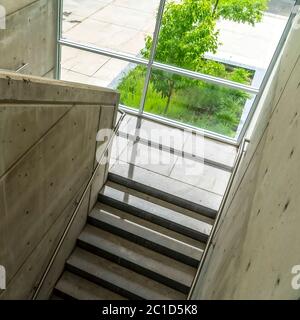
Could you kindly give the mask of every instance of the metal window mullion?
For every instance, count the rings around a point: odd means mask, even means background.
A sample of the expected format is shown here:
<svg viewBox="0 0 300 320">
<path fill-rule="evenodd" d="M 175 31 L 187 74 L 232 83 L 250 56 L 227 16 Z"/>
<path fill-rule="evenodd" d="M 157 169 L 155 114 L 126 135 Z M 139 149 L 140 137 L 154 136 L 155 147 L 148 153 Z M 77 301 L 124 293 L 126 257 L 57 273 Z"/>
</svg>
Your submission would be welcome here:
<svg viewBox="0 0 300 320">
<path fill-rule="evenodd" d="M 252 94 L 258 94 L 259 92 L 259 88 L 232 81 L 217 77 L 204 74 L 198 72 L 192 71 L 169 65 L 166 65 L 162 63 L 154 62 L 152 66 L 153 68 L 183 76 L 195 79 L 196 80 L 200 80 L 205 81 L 205 82 L 214 84 L 227 87 L 233 89 L 241 90 Z"/>
<path fill-rule="evenodd" d="M 204 129 L 199 128 L 188 124 L 182 123 L 178 121 L 153 114 L 147 112 L 143 112 L 143 114 L 139 115 L 139 111 L 131 107 L 124 105 L 120 104 L 119 109 L 131 115 L 140 116 L 141 118 L 149 120 L 153 122 L 168 126 L 174 128 L 187 131 L 193 133 L 201 134 L 206 138 L 231 145 L 237 147 L 237 141 L 233 138 Z"/>
<path fill-rule="evenodd" d="M 266 73 L 260 86 L 258 94 L 257 94 L 250 110 L 247 116 L 245 123 L 242 128 L 237 140 L 238 145 L 241 143 L 250 125 L 252 119 L 262 97 L 275 66 L 279 58 L 283 48 L 292 26 L 295 17 L 297 13 L 296 9 L 295 11 L 296 6 L 300 4 L 300 0 L 296 0 L 294 7 L 287 22 L 284 30 L 282 34 L 273 56 Z"/>
<path fill-rule="evenodd" d="M 147 66 L 147 70 L 138 114 L 142 114 L 144 110 L 147 93 L 150 81 L 151 73 L 153 68 L 187 77 L 230 88 L 240 90 L 257 95 L 252 107 L 248 115 L 245 123 L 237 140 L 235 141 L 240 142 L 249 126 L 249 124 L 255 111 L 269 77 L 274 67 L 284 43 L 285 39 L 281 39 L 277 49 L 280 47 L 279 52 L 275 52 L 273 59 L 268 69 L 267 73 L 260 88 L 241 84 L 231 81 L 213 76 L 207 75 L 154 61 L 158 42 L 159 33 L 161 28 L 164 9 L 165 8 L 166 0 L 161 0 L 159 5 L 155 28 L 153 35 L 153 41 L 151 50 L 149 60 L 139 57 L 135 57 L 125 53 L 121 53 L 108 49 L 100 48 L 82 44 L 71 40 L 63 39 L 62 34 L 63 12 L 63 0 L 58 0 L 57 42 L 56 78 L 60 80 L 61 74 L 61 47 L 66 46 L 81 50 L 122 60 L 141 65 Z M 290 25 L 288 29 L 289 20 L 286 27 L 289 32 Z M 290 17 L 291 21 L 294 17 Z M 273 60 L 276 62 L 273 65 Z M 288 31 L 285 30 L 284 33 Z"/>
<path fill-rule="evenodd" d="M 59 80 L 60 80 L 61 76 L 61 46 L 60 41 L 62 37 L 63 16 L 63 0 L 58 0 L 57 3 L 58 8 L 57 13 L 57 35 L 56 54 L 56 59 L 55 74 L 55 78 Z"/>
<path fill-rule="evenodd" d="M 142 94 L 140 103 L 139 114 L 142 114 L 144 110 L 146 98 L 150 80 L 152 67 L 154 60 L 155 57 L 158 40 L 160 29 L 161 27 L 164 10 L 166 0 L 161 0 L 159 5 L 156 22 L 154 33 L 153 35 L 152 46 L 149 58 L 145 80 Z"/>
<path fill-rule="evenodd" d="M 141 102 L 141 109 L 144 108 L 148 85 L 149 85 L 152 67 L 153 68 L 191 78 L 211 83 L 228 87 L 234 89 L 242 90 L 252 94 L 259 94 L 259 88 L 257 88 L 220 78 L 212 76 L 165 64 L 164 63 L 154 62 L 160 29 L 161 27 L 164 9 L 166 0 L 161 0 L 158 11 L 156 23 L 153 38 L 153 42 L 150 55 L 149 60 L 143 58 L 131 56 L 131 55 L 111 50 L 81 44 L 75 41 L 64 39 L 62 37 L 63 9 L 63 0 L 58 0 L 58 14 L 57 37 L 57 51 L 56 72 L 58 76 L 57 78 L 60 78 L 61 52 L 61 46 L 67 46 L 72 48 L 106 56 L 113 58 L 122 60 L 141 65 L 147 66 L 147 71 L 143 91 Z"/>
<path fill-rule="evenodd" d="M 192 78 L 197 80 L 201 80 L 207 82 L 228 87 L 234 89 L 241 90 L 253 94 L 259 94 L 259 89 L 254 87 L 235 82 L 220 78 L 208 75 L 203 74 L 185 69 L 153 61 L 150 65 L 151 69 L 155 68 L 164 71 L 177 74 L 183 76 Z M 148 67 L 150 62 L 146 59 L 138 57 L 133 56 L 129 54 L 124 53 L 120 53 L 116 51 L 92 46 L 78 43 L 71 40 L 61 39 L 59 41 L 60 45 L 70 47 L 76 49 L 93 53 L 133 63 L 140 65 L 143 65 Z"/>
<path fill-rule="evenodd" d="M 71 40 L 63 39 L 62 39 L 58 42 L 63 46 L 65 46 L 84 51 L 100 55 L 106 56 L 112 58 L 129 62 L 141 65 L 143 65 L 147 66 L 148 64 L 148 60 L 143 58 L 135 57 L 128 54 L 118 52 L 113 50 L 109 50 L 102 48 L 95 47 L 88 45 L 78 43 Z"/>
</svg>

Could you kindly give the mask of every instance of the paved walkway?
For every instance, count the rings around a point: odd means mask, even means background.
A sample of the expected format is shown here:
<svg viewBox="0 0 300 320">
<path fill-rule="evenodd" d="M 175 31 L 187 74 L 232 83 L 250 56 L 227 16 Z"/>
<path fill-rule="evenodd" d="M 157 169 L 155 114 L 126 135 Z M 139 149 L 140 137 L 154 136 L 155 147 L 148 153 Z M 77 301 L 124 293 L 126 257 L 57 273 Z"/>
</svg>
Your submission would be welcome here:
<svg viewBox="0 0 300 320">
<path fill-rule="evenodd" d="M 65 37 L 80 42 L 137 55 L 144 46 L 144 37 L 153 33 L 159 0 L 64 0 L 64 19 L 63 28 Z M 250 66 L 263 72 L 267 68 L 286 22 L 288 9 L 293 1 L 289 0 L 271 0 L 270 13 L 266 14 L 263 21 L 254 27 L 244 24 L 238 24 L 228 21 L 220 21 L 218 25 L 220 29 L 220 38 L 221 44 L 215 58 L 235 64 Z M 83 82 L 101 86 L 115 86 L 115 79 L 128 67 L 129 63 L 64 47 L 62 58 L 62 78 L 66 80 Z"/>
<path fill-rule="evenodd" d="M 153 34 L 159 0 L 64 0 L 64 11 L 63 34 L 68 39 L 101 47 L 131 54 L 137 56 L 144 47 L 146 36 Z M 229 21 L 219 21 L 218 26 L 220 30 L 220 45 L 217 54 L 207 54 L 208 58 L 213 58 L 230 64 L 244 66 L 256 70 L 253 85 L 259 87 L 270 62 L 286 23 L 293 0 L 270 0 L 269 9 L 262 22 L 257 24 L 253 27 L 247 24 L 239 24 Z M 119 81 L 134 65 L 127 62 L 66 47 L 62 49 L 62 80 L 81 82 L 104 87 L 116 88 Z M 238 131 L 239 133 L 245 121 L 253 100 L 249 99 L 245 106 Z"/>
<path fill-rule="evenodd" d="M 154 30 L 155 25 L 156 11 L 160 0 L 64 0 L 64 21 L 63 28 L 64 36 L 69 39 L 135 55 L 138 55 L 144 47 L 144 40 L 147 35 L 152 35 Z M 62 60 L 62 78 L 66 80 L 84 82 L 101 86 L 108 86 L 112 84 L 114 80 L 128 65 L 129 63 L 95 55 L 64 47 L 63 51 Z"/>
<path fill-rule="evenodd" d="M 183 191 L 194 190 L 196 198 L 203 190 L 212 194 L 220 200 L 224 193 L 230 176 L 229 168 L 233 167 L 237 152 L 237 149 L 233 146 L 207 139 L 200 135 L 194 135 L 189 132 L 173 128 L 144 119 L 138 124 L 138 118 L 127 115 L 120 127 L 119 134 L 114 140 L 111 157 L 110 167 L 110 171 L 125 176 L 131 172 L 136 171 L 140 173 L 150 173 L 149 178 L 155 180 L 159 175 L 159 181 L 163 181 L 169 186 L 169 190 L 173 189 L 175 184 L 180 182 L 183 189 L 181 195 L 186 195 Z M 151 185 L 156 182 L 147 180 L 147 184 Z M 138 138 L 138 142 L 134 142 Z"/>
</svg>

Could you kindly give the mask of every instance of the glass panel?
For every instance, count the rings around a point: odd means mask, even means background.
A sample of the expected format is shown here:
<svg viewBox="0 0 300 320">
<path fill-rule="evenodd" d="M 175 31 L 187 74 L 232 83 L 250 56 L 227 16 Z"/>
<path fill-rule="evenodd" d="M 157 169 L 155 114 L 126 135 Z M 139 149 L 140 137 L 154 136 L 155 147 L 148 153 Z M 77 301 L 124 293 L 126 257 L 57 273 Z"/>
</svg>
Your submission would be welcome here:
<svg viewBox="0 0 300 320">
<path fill-rule="evenodd" d="M 158 70 L 153 70 L 151 76 L 149 88 L 146 100 L 145 109 L 146 112 L 152 113 L 198 127 L 231 137 L 235 137 L 240 125 L 244 122 L 254 98 L 253 96 L 242 91 L 228 88 L 223 86 L 205 83 L 204 81 L 195 80 Z"/>
<path fill-rule="evenodd" d="M 134 108 L 139 108 L 143 85 L 145 80 L 146 68 L 135 64 L 120 60 L 107 57 L 93 53 L 87 52 L 80 50 L 64 46 L 62 48 L 62 56 L 61 65 L 62 69 L 61 78 L 62 80 L 78 82 L 110 88 L 119 90 L 121 93 L 121 103 Z"/>
<path fill-rule="evenodd" d="M 159 0 L 68 0 L 64 0 L 63 15 L 63 37 L 70 40 L 103 48 L 110 49 L 135 55 L 139 55 L 142 48 L 144 48 L 145 38 L 148 34 L 152 36 L 154 29 Z"/>
<path fill-rule="evenodd" d="M 250 84 L 259 87 L 265 74 L 293 7 L 295 0 L 254 0 L 250 1 L 236 0 L 227 1 L 207 0 L 177 0 L 167 2 L 164 13 L 159 38 L 155 60 L 164 63 L 191 70 L 239 82 L 239 77 L 232 77 L 232 69 L 242 68 L 252 72 Z M 144 55 L 147 57 L 151 43 L 151 38 L 147 39 Z"/>
</svg>

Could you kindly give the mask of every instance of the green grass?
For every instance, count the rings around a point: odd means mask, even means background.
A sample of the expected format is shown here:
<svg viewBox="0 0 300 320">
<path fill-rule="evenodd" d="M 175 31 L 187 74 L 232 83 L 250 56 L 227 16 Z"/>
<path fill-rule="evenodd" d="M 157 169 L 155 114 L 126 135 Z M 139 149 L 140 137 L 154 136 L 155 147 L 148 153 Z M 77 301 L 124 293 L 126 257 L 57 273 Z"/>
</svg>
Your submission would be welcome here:
<svg viewBox="0 0 300 320">
<path fill-rule="evenodd" d="M 205 83 L 201 81 L 192 82 L 188 89 L 177 90 L 173 93 L 168 111 L 164 113 L 165 107 L 167 103 L 167 97 L 162 97 L 161 93 L 156 92 L 153 77 L 150 82 L 145 105 L 145 111 L 172 119 L 221 134 L 232 137 L 235 135 L 245 103 L 248 97 L 248 95 L 240 91 Z M 117 88 L 121 94 L 121 103 L 131 107 L 138 108 L 140 104 L 140 100 L 144 84 L 146 68 L 139 66 L 130 71 L 122 80 Z M 233 76 L 238 78 L 234 80 L 239 80 L 238 71 Z M 155 81 L 159 81 L 156 77 Z"/>
</svg>

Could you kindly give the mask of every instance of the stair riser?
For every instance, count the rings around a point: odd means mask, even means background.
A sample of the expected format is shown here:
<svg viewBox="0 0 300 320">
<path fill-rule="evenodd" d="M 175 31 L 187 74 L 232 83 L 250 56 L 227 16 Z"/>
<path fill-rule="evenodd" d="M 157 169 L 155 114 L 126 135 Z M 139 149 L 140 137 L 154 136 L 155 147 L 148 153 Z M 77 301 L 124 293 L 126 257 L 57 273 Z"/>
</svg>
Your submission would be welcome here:
<svg viewBox="0 0 300 320">
<path fill-rule="evenodd" d="M 188 256 L 182 254 L 160 245 L 154 242 L 152 242 L 132 233 L 125 231 L 124 230 L 113 226 L 107 223 L 100 221 L 89 216 L 88 221 L 90 224 L 107 231 L 122 237 L 138 244 L 155 251 L 174 259 L 191 266 L 197 268 L 199 264 L 199 261 Z"/>
<path fill-rule="evenodd" d="M 98 200 L 103 203 L 111 206 L 117 209 L 122 210 L 144 219 L 162 226 L 166 228 L 182 234 L 189 237 L 202 242 L 206 243 L 208 239 L 208 235 L 201 233 L 183 226 L 164 219 L 154 215 L 148 212 L 122 202 L 111 198 L 101 194 L 98 195 Z"/>
<path fill-rule="evenodd" d="M 102 257 L 120 265 L 143 275 L 168 286 L 185 294 L 189 294 L 189 287 L 181 283 L 179 283 L 160 274 L 145 268 L 137 264 L 132 262 L 125 259 L 122 259 L 118 256 L 87 243 L 77 239 L 77 245 L 82 248 L 92 253 Z"/>
<path fill-rule="evenodd" d="M 218 212 L 214 210 L 183 199 L 179 197 L 173 195 L 162 191 L 134 181 L 123 177 L 113 173 L 108 173 L 108 180 L 112 182 L 117 183 L 121 185 L 149 195 L 156 198 L 167 202 L 183 208 L 200 214 L 201 215 L 214 219 L 215 219 Z"/>
<path fill-rule="evenodd" d="M 129 299 L 138 300 L 144 300 L 144 298 L 139 296 L 116 285 L 112 283 L 93 275 L 83 270 L 79 269 L 78 268 L 67 263 L 66 266 L 66 270 L 67 270 L 74 273 L 75 274 L 80 276 L 87 280 L 95 283 L 116 293 Z"/>
</svg>

